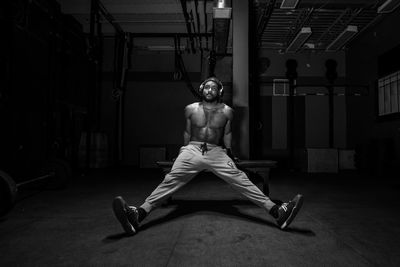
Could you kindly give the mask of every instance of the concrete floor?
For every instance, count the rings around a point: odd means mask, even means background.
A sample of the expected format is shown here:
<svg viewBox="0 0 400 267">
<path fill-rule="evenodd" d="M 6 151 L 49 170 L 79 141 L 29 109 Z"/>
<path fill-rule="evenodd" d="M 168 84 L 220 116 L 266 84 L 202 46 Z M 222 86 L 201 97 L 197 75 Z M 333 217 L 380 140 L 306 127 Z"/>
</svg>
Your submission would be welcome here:
<svg viewBox="0 0 400 267">
<path fill-rule="evenodd" d="M 328 175 L 311 175 L 275 172 L 270 185 L 272 198 L 287 200 L 299 192 L 305 195 L 305 204 L 288 231 L 281 231 L 275 225 L 274 221 L 268 214 L 239 195 L 221 180 L 205 175 L 198 177 L 176 194 L 171 205 L 157 209 L 144 220 L 140 232 L 132 237 L 126 237 L 111 211 L 111 202 L 114 196 L 122 195 L 132 204 L 139 205 L 161 180 L 162 176 L 158 170 L 98 170 L 86 176 L 77 176 L 65 191 L 23 191 L 18 195 L 19 200 L 13 210 L 0 221 L 0 266 L 241 266 L 400 266 L 400 243 L 399 186 L 382 180 L 376 181 L 352 174 Z"/>
</svg>

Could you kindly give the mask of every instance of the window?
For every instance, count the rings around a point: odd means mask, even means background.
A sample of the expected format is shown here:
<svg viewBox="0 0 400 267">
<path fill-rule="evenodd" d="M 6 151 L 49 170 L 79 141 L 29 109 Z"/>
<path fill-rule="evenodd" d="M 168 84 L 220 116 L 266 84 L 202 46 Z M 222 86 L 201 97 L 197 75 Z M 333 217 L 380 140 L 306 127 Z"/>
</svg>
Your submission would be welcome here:
<svg viewBox="0 0 400 267">
<path fill-rule="evenodd" d="M 395 72 L 383 77 L 378 80 L 378 115 L 381 116 L 388 115 L 400 112 L 400 106 L 399 108 L 400 100 L 400 71 Z"/>
<path fill-rule="evenodd" d="M 289 96 L 289 80 L 287 79 L 273 79 L 273 96 Z"/>
<path fill-rule="evenodd" d="M 400 44 L 387 51 L 382 54 L 378 56 L 378 79 L 376 84 L 377 88 L 376 102 L 377 110 L 376 108 L 378 122 L 379 121 L 396 120 L 400 119 L 400 60 L 399 62 L 400 54 Z"/>
</svg>

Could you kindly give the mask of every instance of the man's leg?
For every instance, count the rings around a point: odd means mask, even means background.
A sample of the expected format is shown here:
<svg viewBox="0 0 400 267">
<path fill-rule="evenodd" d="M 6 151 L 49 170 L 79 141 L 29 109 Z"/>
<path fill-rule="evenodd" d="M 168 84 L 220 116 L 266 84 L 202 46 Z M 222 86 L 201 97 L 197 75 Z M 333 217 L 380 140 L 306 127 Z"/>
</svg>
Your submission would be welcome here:
<svg viewBox="0 0 400 267">
<path fill-rule="evenodd" d="M 194 177 L 200 170 L 199 166 L 198 156 L 195 149 L 190 145 L 182 147 L 179 154 L 172 167 L 171 172 L 166 175 L 164 179 L 150 195 L 146 199 L 144 203 L 138 208 L 128 205 L 120 195 L 114 199 L 113 206 L 114 213 L 125 231 L 129 234 L 133 234 L 137 232 L 139 224 L 150 211 L 160 205 L 165 200 Z"/>
<path fill-rule="evenodd" d="M 209 165 L 212 172 L 230 184 L 235 189 L 257 205 L 267 210 L 276 220 L 281 229 L 286 228 L 291 222 L 296 215 L 302 204 L 303 199 L 301 195 L 297 195 L 293 200 L 281 205 L 276 205 L 269 197 L 265 196 L 259 188 L 252 183 L 244 172 L 238 169 L 232 159 L 228 157 L 224 149 L 217 147 L 207 152 L 207 156 Z"/>
<path fill-rule="evenodd" d="M 217 147 L 207 152 L 207 159 L 209 162 L 210 170 L 215 174 L 230 184 L 237 191 L 245 196 L 254 203 L 259 206 L 269 211 L 275 204 L 270 198 L 263 194 L 261 190 L 249 180 L 246 174 L 242 171 L 238 169 L 232 159 L 228 157 L 224 150 L 224 149 Z"/>
<path fill-rule="evenodd" d="M 198 151 L 190 145 L 182 147 L 180 153 L 174 163 L 171 169 L 170 173 L 166 174 L 164 179 L 151 194 L 147 197 L 145 201 L 140 207 L 144 209 L 148 213 L 154 208 L 158 206 L 179 189 L 187 183 L 198 174 L 200 170 L 199 165 L 198 155 Z"/>
</svg>

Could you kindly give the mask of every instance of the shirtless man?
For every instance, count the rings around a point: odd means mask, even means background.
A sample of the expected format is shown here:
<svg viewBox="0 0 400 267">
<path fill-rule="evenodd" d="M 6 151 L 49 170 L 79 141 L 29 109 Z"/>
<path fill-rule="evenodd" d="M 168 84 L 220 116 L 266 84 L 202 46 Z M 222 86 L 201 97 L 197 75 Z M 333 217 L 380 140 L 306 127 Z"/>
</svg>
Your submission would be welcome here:
<svg viewBox="0 0 400 267">
<path fill-rule="evenodd" d="M 205 80 L 200 86 L 200 93 L 202 97 L 202 102 L 198 102 L 188 105 L 185 109 L 186 127 L 184 133 L 184 145 L 174 163 L 170 172 L 139 208 L 127 204 L 121 196 L 116 197 L 113 202 L 113 211 L 126 233 L 133 236 L 139 229 L 139 224 L 149 212 L 158 206 L 180 188 L 190 181 L 197 174 L 203 170 L 209 170 L 228 183 L 235 189 L 257 205 L 266 210 L 275 218 L 278 225 L 281 229 L 285 229 L 292 221 L 301 207 L 303 200 L 302 195 L 297 195 L 289 202 L 277 205 L 261 192 L 248 178 L 245 173 L 238 169 L 235 164 L 231 149 L 233 110 L 221 101 L 223 90 L 223 85 L 217 78 L 212 77 Z"/>
</svg>

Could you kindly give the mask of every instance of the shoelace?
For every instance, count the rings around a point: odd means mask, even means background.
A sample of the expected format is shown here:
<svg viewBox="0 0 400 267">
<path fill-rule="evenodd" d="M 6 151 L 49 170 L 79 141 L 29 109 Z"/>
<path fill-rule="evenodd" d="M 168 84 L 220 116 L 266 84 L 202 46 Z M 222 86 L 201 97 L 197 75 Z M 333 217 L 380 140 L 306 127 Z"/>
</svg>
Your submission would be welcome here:
<svg viewBox="0 0 400 267">
<path fill-rule="evenodd" d="M 128 220 L 131 225 L 135 228 L 138 227 L 137 220 L 138 222 L 138 211 L 136 207 L 134 207 L 128 206 L 126 210 L 126 214 L 128 217 Z M 131 219 L 129 217 L 132 216 Z M 131 221 L 132 220 L 134 221 Z"/>
<path fill-rule="evenodd" d="M 202 155 L 204 155 L 204 153 L 208 151 L 207 143 L 203 143 L 200 147 L 202 151 Z"/>
<path fill-rule="evenodd" d="M 126 210 L 126 212 L 128 215 L 132 215 L 132 213 L 135 217 L 137 214 L 137 209 L 134 207 L 128 206 Z"/>
</svg>

